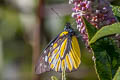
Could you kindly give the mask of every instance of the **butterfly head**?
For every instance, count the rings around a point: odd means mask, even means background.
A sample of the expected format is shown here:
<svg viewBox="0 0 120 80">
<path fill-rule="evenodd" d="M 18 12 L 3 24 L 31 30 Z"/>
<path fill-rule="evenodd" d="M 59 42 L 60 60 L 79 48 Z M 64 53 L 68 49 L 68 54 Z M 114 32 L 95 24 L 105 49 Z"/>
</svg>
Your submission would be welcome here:
<svg viewBox="0 0 120 80">
<path fill-rule="evenodd" d="M 64 30 L 69 32 L 73 32 L 73 30 L 70 23 L 66 23 Z"/>
<path fill-rule="evenodd" d="M 73 28 L 72 28 L 70 23 L 66 23 L 64 30 L 70 32 L 68 33 L 74 34 L 74 32 Z"/>
</svg>

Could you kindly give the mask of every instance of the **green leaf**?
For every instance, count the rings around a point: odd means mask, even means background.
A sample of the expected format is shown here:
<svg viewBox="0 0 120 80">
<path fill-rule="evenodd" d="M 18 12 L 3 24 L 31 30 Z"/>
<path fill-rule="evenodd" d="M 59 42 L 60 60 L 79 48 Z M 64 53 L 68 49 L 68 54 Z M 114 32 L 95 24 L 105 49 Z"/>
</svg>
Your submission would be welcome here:
<svg viewBox="0 0 120 80">
<path fill-rule="evenodd" d="M 97 32 L 90 41 L 89 44 L 93 43 L 97 40 L 105 36 L 111 35 L 114 34 L 120 34 L 120 23 L 114 23 L 116 24 L 109 25 L 102 28 L 98 31 Z"/>
<path fill-rule="evenodd" d="M 111 66 L 109 61 L 109 57 L 106 51 L 107 50 L 105 50 L 102 48 L 100 47 L 102 47 L 101 44 L 97 45 L 98 44 L 95 44 L 91 46 L 93 50 L 95 59 L 94 58 L 94 62 L 96 66 L 95 66 L 97 74 L 98 74 L 99 80 L 112 80 L 112 75 L 111 72 L 112 74 L 111 70 Z M 99 42 L 98 41 L 98 43 L 99 43 Z"/>
<path fill-rule="evenodd" d="M 112 79 L 114 76 L 117 70 L 120 65 L 120 52 L 119 47 L 118 49 L 114 43 L 114 41 L 108 38 L 103 38 L 99 40 L 95 43 L 93 44 L 91 44 L 91 48 L 92 48 L 94 53 L 95 61 L 94 61 L 96 65 L 96 70 L 99 75 L 100 80 L 112 80 Z"/>
<path fill-rule="evenodd" d="M 94 43 L 89 46 L 92 48 L 94 58 L 93 58 L 95 66 L 96 72 L 98 76 L 99 80 L 112 80 L 117 70 L 120 65 L 120 49 L 116 47 L 115 43 L 114 42 L 111 38 L 102 38 L 98 40 Z M 88 26 L 91 24 L 89 23 L 85 20 L 86 27 L 87 33 L 88 31 L 89 40 L 91 40 L 90 38 L 96 34 L 95 31 L 96 30 L 91 28 L 95 26 L 90 25 L 92 26 Z"/>
<path fill-rule="evenodd" d="M 120 66 L 116 73 L 113 80 L 120 80 Z"/>
<path fill-rule="evenodd" d="M 92 25 L 83 17 L 86 27 L 87 25 L 86 29 L 87 27 L 86 31 L 88 32 L 88 37 L 90 41 L 91 39 L 97 31 L 97 29 Z"/>
</svg>

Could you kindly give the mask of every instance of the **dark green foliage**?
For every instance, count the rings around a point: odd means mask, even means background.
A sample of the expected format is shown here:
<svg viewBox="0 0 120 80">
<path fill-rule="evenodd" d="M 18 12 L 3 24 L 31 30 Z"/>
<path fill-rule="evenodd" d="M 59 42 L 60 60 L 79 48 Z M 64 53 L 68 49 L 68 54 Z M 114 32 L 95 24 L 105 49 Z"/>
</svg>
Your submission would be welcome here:
<svg viewBox="0 0 120 80">
<path fill-rule="evenodd" d="M 118 0 L 112 0 L 111 4 L 114 5 L 120 6 L 120 1 Z"/>
<path fill-rule="evenodd" d="M 120 23 L 120 17 L 116 16 L 116 17 Z"/>
<path fill-rule="evenodd" d="M 120 17 L 120 6 L 118 6 L 112 5 L 112 9 L 115 16 Z"/>
</svg>

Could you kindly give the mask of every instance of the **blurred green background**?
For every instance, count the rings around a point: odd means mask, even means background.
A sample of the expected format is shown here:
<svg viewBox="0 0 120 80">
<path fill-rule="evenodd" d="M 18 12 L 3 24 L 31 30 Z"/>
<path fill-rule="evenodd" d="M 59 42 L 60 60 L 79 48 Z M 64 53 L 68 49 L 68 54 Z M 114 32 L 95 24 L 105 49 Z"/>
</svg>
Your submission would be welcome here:
<svg viewBox="0 0 120 80">
<path fill-rule="evenodd" d="M 66 22 L 72 23 L 76 21 L 71 17 L 72 9 L 72 5 L 68 5 L 68 0 L 0 0 L 0 80 L 50 80 L 50 77 L 54 75 L 55 76 L 61 80 L 61 74 L 53 71 L 44 73 L 40 75 L 36 75 L 34 72 L 34 67 L 41 52 L 49 42 L 52 39 L 60 32 L 63 31 L 64 26 Z M 97 76 L 96 76 L 94 67 L 92 59 L 92 54 L 87 51 L 89 50 L 86 49 L 82 40 L 80 40 L 80 45 L 82 58 L 81 60 L 82 62 L 78 71 L 67 73 L 67 80 L 97 80 Z M 76 28 L 76 25 L 74 24 L 73 28 Z"/>
</svg>

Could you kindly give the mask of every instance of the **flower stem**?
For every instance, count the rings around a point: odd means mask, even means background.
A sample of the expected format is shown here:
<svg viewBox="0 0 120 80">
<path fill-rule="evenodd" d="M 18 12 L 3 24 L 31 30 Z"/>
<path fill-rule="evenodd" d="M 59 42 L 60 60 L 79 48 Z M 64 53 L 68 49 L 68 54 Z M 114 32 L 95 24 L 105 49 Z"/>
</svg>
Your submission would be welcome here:
<svg viewBox="0 0 120 80">
<path fill-rule="evenodd" d="M 62 71 L 62 80 L 66 80 L 65 69 Z"/>
</svg>

